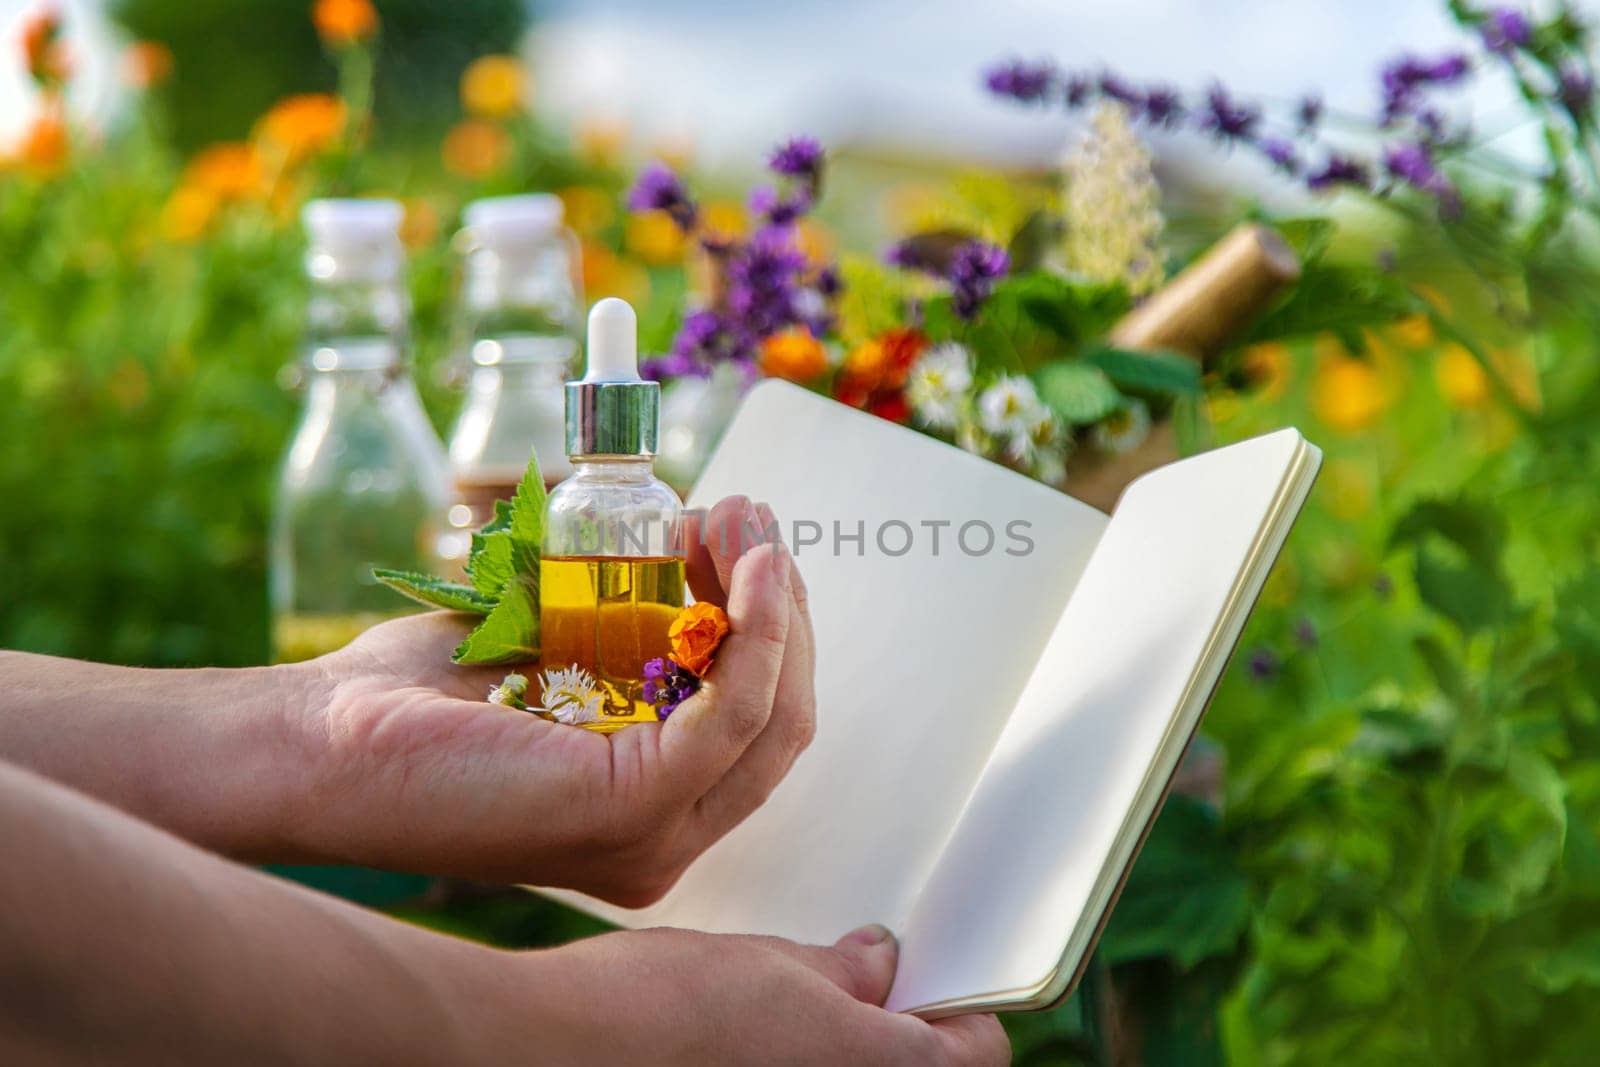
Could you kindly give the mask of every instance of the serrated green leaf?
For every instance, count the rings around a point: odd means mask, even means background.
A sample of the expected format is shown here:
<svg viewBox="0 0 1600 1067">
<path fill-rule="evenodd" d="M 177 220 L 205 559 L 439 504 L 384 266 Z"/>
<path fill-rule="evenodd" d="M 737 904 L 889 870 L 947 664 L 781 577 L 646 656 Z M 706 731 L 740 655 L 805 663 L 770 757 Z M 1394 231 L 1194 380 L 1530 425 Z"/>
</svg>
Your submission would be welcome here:
<svg viewBox="0 0 1600 1067">
<path fill-rule="evenodd" d="M 374 567 L 373 576 L 397 592 L 423 604 L 447 610 L 480 615 L 487 615 L 495 605 L 495 600 L 473 587 L 444 580 L 432 575 Z"/>
<path fill-rule="evenodd" d="M 513 498 L 509 514 L 509 532 L 522 550 L 524 557 L 531 556 L 535 569 L 542 544 L 546 491 L 536 455 L 530 455 L 528 466 Z"/>
<path fill-rule="evenodd" d="M 518 664 L 536 660 L 539 654 L 539 602 L 538 579 L 537 572 L 531 575 L 518 575 L 503 587 L 497 605 L 455 650 L 454 661 L 464 665 Z"/>
<path fill-rule="evenodd" d="M 1041 398 L 1061 420 L 1069 424 L 1093 424 L 1123 406 L 1123 398 L 1106 374 L 1097 367 L 1074 361 L 1060 361 L 1048 365 L 1035 372 L 1034 379 Z"/>
<path fill-rule="evenodd" d="M 494 515 L 490 522 L 481 527 L 478 533 L 486 535 L 504 530 L 509 530 L 510 526 L 512 505 L 510 501 L 498 499 L 493 503 Z"/>
<path fill-rule="evenodd" d="M 480 533 L 473 536 L 473 547 L 468 566 L 468 575 L 475 589 L 482 594 L 496 599 L 503 588 L 518 572 L 516 545 L 508 528 L 484 535 Z"/>
<path fill-rule="evenodd" d="M 1203 378 L 1197 360 L 1176 353 L 1166 352 L 1143 352 L 1107 347 L 1098 347 L 1084 354 L 1084 361 L 1100 369 L 1120 391 L 1128 393 L 1173 397 L 1199 395 Z"/>
</svg>

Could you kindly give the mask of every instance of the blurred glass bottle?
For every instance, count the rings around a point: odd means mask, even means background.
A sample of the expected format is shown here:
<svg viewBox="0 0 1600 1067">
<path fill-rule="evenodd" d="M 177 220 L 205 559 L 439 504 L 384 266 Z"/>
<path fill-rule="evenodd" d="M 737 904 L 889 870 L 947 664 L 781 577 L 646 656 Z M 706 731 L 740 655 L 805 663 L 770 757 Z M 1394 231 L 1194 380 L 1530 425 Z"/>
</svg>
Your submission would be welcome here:
<svg viewBox="0 0 1600 1067">
<path fill-rule="evenodd" d="M 457 336 L 467 379 L 467 397 L 450 439 L 449 456 L 455 495 L 449 514 L 452 533 L 447 554 L 464 564 L 473 530 L 492 519 L 494 500 L 511 498 L 533 452 L 537 454 L 546 484 L 553 485 L 571 473 L 564 446 L 564 384 L 575 362 L 582 314 L 577 241 L 562 225 L 562 201 L 550 194 L 532 194 L 478 200 L 467 207 L 458 241 L 465 260 Z"/>
<path fill-rule="evenodd" d="M 299 369 L 307 392 L 303 416 L 289 450 L 278 485 L 270 550 L 270 585 L 275 659 L 285 661 L 308 658 L 336 648 L 379 619 L 406 613 L 403 600 L 370 577 L 373 565 L 441 573 L 450 485 L 444 450 L 426 415 L 407 366 L 410 307 L 403 274 L 404 254 L 399 237 L 402 206 L 390 200 L 318 200 L 307 203 L 302 216 L 310 240 L 305 262 L 311 285 L 304 352 Z"/>
</svg>

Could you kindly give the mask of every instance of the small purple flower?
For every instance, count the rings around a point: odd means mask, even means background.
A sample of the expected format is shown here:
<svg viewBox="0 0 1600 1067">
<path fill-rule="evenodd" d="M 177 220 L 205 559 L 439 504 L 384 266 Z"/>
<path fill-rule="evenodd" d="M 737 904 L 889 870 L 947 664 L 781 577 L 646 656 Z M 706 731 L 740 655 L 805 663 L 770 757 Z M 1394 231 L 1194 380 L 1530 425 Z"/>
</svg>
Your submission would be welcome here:
<svg viewBox="0 0 1600 1067">
<path fill-rule="evenodd" d="M 1527 46 L 1532 41 L 1532 28 L 1525 14 L 1513 8 L 1502 7 L 1492 9 L 1484 20 L 1481 31 L 1485 45 L 1491 51 L 1501 55 L 1509 55 L 1515 49 Z"/>
<path fill-rule="evenodd" d="M 1259 682 L 1266 682 L 1275 678 L 1279 671 L 1281 666 L 1278 656 L 1270 649 L 1262 647 L 1254 650 L 1249 658 L 1248 665 L 1251 676 Z"/>
<path fill-rule="evenodd" d="M 805 256 L 793 243 L 791 229 L 769 225 L 757 231 L 747 243 L 735 250 L 727 261 L 727 308 L 736 317 L 752 351 L 757 341 L 798 321 L 795 303 L 800 278 L 806 266 Z"/>
<path fill-rule="evenodd" d="M 681 703 L 698 691 L 700 679 L 669 658 L 657 658 L 646 662 L 643 668 L 643 696 L 646 702 L 656 706 L 659 720 L 666 721 Z"/>
<path fill-rule="evenodd" d="M 1453 84 L 1464 78 L 1470 70 L 1470 62 L 1464 53 L 1448 53 L 1429 61 L 1413 55 L 1402 55 L 1385 66 L 1381 71 L 1380 80 L 1384 95 L 1382 119 L 1385 125 L 1392 125 L 1396 119 L 1415 110 L 1421 90 L 1428 86 Z"/>
<path fill-rule="evenodd" d="M 834 300 L 843 290 L 843 281 L 837 267 L 831 264 L 821 268 L 816 274 L 815 285 L 818 292 L 827 300 Z"/>
<path fill-rule="evenodd" d="M 675 173 L 665 165 L 658 162 L 648 165 L 638 178 L 627 199 L 628 208 L 635 211 L 664 210 L 685 233 L 693 230 L 698 217 L 698 210 Z"/>
<path fill-rule="evenodd" d="M 1072 74 L 1066 80 L 1064 94 L 1065 103 L 1069 109 L 1079 108 L 1087 102 L 1093 90 L 1093 83 L 1089 77 L 1083 74 Z"/>
<path fill-rule="evenodd" d="M 1296 108 L 1296 128 L 1298 133 L 1304 137 L 1315 132 L 1322 120 L 1324 109 L 1324 104 L 1320 96 L 1313 94 L 1308 94 L 1299 101 Z"/>
<path fill-rule="evenodd" d="M 1206 104 L 1200 121 L 1201 128 L 1208 130 L 1224 141 L 1250 140 L 1260 119 L 1259 110 L 1253 106 L 1235 101 L 1223 86 L 1217 84 L 1208 92 Z"/>
<path fill-rule="evenodd" d="M 1019 59 L 991 67 L 984 75 L 984 83 L 990 92 L 1024 103 L 1033 103 L 1041 101 L 1056 82 L 1056 73 L 1049 63 L 1028 63 Z"/>
<path fill-rule="evenodd" d="M 1295 639 L 1298 644 L 1309 649 L 1317 647 L 1319 640 L 1318 634 L 1314 625 L 1309 618 L 1301 617 L 1296 622 L 1293 629 Z"/>
<path fill-rule="evenodd" d="M 1322 167 L 1310 173 L 1306 180 L 1307 187 L 1314 191 L 1324 190 L 1340 184 L 1356 185 L 1364 188 L 1370 185 L 1370 174 L 1368 166 L 1360 160 L 1336 152 L 1329 154 Z"/>
<path fill-rule="evenodd" d="M 1171 128 L 1183 119 L 1185 111 L 1178 93 L 1171 88 L 1159 86 L 1151 89 L 1145 94 L 1143 116 L 1150 125 L 1158 127 Z"/>
<path fill-rule="evenodd" d="M 1258 146 L 1264 157 L 1279 169 L 1288 174 L 1297 174 L 1300 169 L 1300 161 L 1293 145 L 1285 139 L 1276 137 L 1265 137 L 1258 142 Z"/>
<path fill-rule="evenodd" d="M 970 321 L 992 291 L 995 281 L 1009 270 L 1009 256 L 1003 248 L 974 239 L 958 247 L 952 257 L 947 278 L 952 288 L 952 308 L 960 318 Z"/>
<path fill-rule="evenodd" d="M 1571 115 L 1578 117 L 1586 115 L 1592 106 L 1595 86 L 1592 76 L 1582 67 L 1576 64 L 1569 63 L 1562 66 L 1559 74 L 1558 97 L 1561 103 Z"/>
<path fill-rule="evenodd" d="M 886 250 L 883 257 L 887 264 L 903 269 L 936 274 L 940 273 L 938 266 L 928 259 L 919 245 L 914 239 L 907 239 L 895 243 Z"/>
<path fill-rule="evenodd" d="M 1142 93 L 1110 72 L 1100 74 L 1098 81 L 1099 92 L 1104 97 L 1122 103 L 1131 110 L 1137 111 L 1143 108 L 1145 100 Z"/>
<path fill-rule="evenodd" d="M 1435 197 L 1445 215 L 1452 215 L 1459 209 L 1459 196 L 1454 186 L 1437 168 L 1427 147 L 1419 143 L 1406 143 L 1389 148 L 1384 155 L 1384 165 L 1387 172 L 1396 178 Z"/>
<path fill-rule="evenodd" d="M 1379 572 L 1372 581 L 1372 590 L 1378 599 L 1386 601 L 1393 595 L 1394 585 L 1392 578 L 1386 573 Z"/>
<path fill-rule="evenodd" d="M 751 213 L 763 216 L 769 224 L 781 227 L 791 225 L 811 209 L 812 199 L 807 190 L 803 188 L 782 196 L 773 188 L 766 186 L 758 186 L 751 192 L 748 203 Z"/>
<path fill-rule="evenodd" d="M 802 136 L 793 138 L 776 148 L 768 159 L 768 166 L 774 173 L 813 182 L 819 178 L 825 154 L 819 143 L 813 138 Z"/>
</svg>

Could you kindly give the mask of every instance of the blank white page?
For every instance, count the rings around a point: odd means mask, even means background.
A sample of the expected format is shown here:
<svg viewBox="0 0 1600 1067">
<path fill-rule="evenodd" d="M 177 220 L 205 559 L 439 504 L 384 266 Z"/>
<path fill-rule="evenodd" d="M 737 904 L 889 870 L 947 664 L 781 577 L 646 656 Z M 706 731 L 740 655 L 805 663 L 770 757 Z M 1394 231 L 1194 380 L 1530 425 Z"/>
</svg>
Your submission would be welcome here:
<svg viewBox="0 0 1600 1067">
<path fill-rule="evenodd" d="M 1126 491 L 1027 684 L 959 823 L 901 934 L 900 968 L 888 1007 L 908 1011 L 971 997 L 1023 1000 L 1054 977 L 1069 943 L 1085 950 L 1107 897 L 1161 794 L 1244 621 L 1298 502 L 1277 522 L 1305 447 L 1299 434 L 1288 429 L 1184 460 L 1143 476 Z"/>
<path fill-rule="evenodd" d="M 814 742 L 762 808 L 701 857 L 662 902 L 633 912 L 563 893 L 561 897 L 626 926 L 670 925 L 720 932 L 760 933 L 825 943 L 868 921 L 898 926 L 938 855 L 1106 522 L 1104 514 L 1031 480 L 927 437 L 779 381 L 753 388 L 690 498 L 697 507 L 740 492 L 772 506 L 807 584 L 817 641 L 817 730 Z M 960 524 L 977 520 L 995 528 L 995 549 L 983 555 L 966 555 L 955 542 Z M 899 520 L 914 533 L 910 551 L 890 556 L 875 543 L 877 530 Z M 1035 549 L 1024 556 L 1007 555 L 1006 523 L 1025 521 Z M 824 544 L 797 546 L 792 536 L 796 520 L 820 523 Z M 864 524 L 862 555 L 849 542 L 835 555 L 832 523 L 848 535 Z M 936 556 L 924 521 L 947 521 Z M 887 527 L 887 548 L 898 553 L 905 539 L 899 527 Z M 967 542 L 974 551 L 981 545 L 981 530 L 972 528 Z"/>
</svg>

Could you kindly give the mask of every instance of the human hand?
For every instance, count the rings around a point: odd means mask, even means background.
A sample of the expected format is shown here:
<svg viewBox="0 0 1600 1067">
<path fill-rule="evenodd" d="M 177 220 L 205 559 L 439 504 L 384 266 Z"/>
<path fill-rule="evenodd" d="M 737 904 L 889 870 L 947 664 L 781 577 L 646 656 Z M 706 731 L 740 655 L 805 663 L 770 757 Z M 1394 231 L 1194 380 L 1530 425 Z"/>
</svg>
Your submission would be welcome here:
<svg viewBox="0 0 1600 1067">
<path fill-rule="evenodd" d="M 320 696 L 295 722 L 308 771 L 306 788 L 285 819 L 290 850 L 301 860 L 354 863 L 497 881 L 523 881 L 574 888 L 626 906 L 641 906 L 662 896 L 694 858 L 761 804 L 811 738 L 814 729 L 813 642 L 802 580 L 782 544 L 743 547 L 737 530 L 773 524 L 771 513 L 737 496 L 720 502 L 704 519 L 707 530 L 729 529 L 730 537 L 701 537 L 696 523 L 689 531 L 688 580 L 696 598 L 726 607 L 732 624 L 711 679 L 665 723 L 632 725 L 608 737 L 488 703 L 483 696 L 506 669 L 456 667 L 448 657 L 466 630 L 460 618 L 437 612 L 381 624 L 345 648 L 306 665 Z"/>
<path fill-rule="evenodd" d="M 832 947 L 808 946 L 774 938 L 715 935 L 664 929 L 611 934 L 523 957 L 536 972 L 522 987 L 539 991 L 541 1049 L 554 1062 L 684 1064 L 759 1064 L 992 1065 L 1010 1062 L 1009 1040 L 994 1016 L 960 1016 L 931 1022 L 881 1009 L 894 976 L 898 953 L 894 939 L 882 927 L 866 927 L 845 936 Z"/>
</svg>

